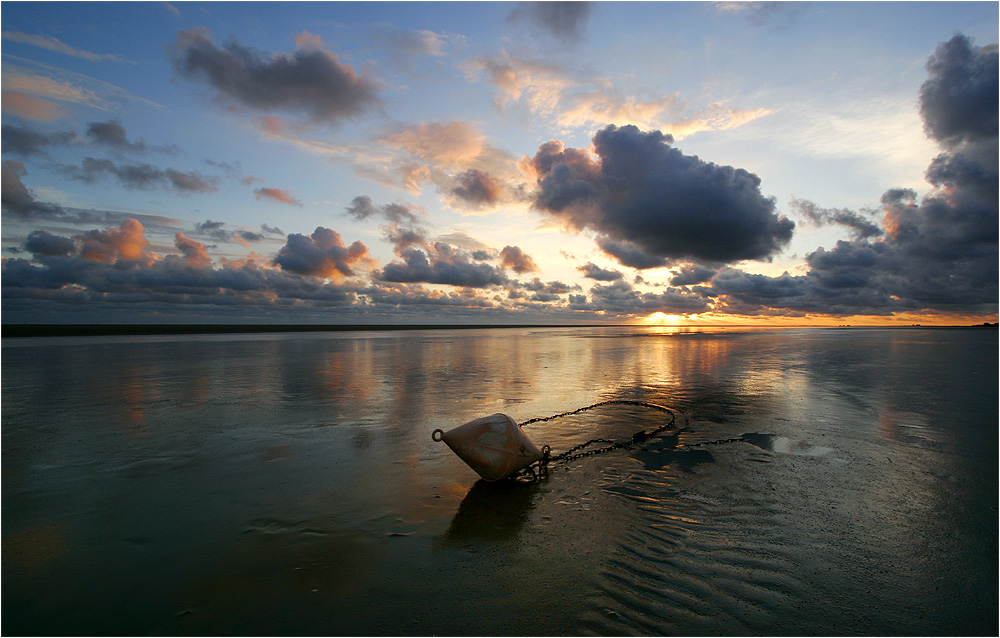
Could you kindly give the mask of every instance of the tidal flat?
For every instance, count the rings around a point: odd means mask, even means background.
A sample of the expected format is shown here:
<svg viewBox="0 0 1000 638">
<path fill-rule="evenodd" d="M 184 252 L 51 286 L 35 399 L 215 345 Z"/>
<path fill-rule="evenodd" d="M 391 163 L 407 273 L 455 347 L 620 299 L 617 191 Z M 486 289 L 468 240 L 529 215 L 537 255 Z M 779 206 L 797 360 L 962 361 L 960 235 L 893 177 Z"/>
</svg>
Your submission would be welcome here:
<svg viewBox="0 0 1000 638">
<path fill-rule="evenodd" d="M 5 337 L 2 344 L 2 631 L 7 635 L 995 635 L 998 629 L 998 332 L 995 328 L 699 329 L 652 327 L 520 328 L 494 329 Z M 677 425 L 648 440 L 555 466 L 542 481 L 486 483 L 431 434 L 498 411 L 522 422 L 607 400 L 655 402 L 677 412 Z M 523 428 L 530 440 L 558 452 L 594 438 L 618 441 L 662 425 L 664 413 L 638 406 L 610 405 Z"/>
</svg>

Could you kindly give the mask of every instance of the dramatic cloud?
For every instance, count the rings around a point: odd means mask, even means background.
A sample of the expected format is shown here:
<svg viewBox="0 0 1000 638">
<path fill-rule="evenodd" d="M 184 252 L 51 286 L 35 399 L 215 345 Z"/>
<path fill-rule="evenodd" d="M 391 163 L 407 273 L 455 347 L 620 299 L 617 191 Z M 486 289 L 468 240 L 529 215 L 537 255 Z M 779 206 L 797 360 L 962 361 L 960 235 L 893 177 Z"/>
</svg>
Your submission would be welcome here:
<svg viewBox="0 0 1000 638">
<path fill-rule="evenodd" d="M 186 317 L 207 313 L 222 316 L 236 308 L 250 315 L 294 307 L 299 312 L 321 311 L 331 307 L 348 309 L 356 300 L 356 285 L 338 285 L 307 276 L 275 270 L 252 258 L 231 261 L 223 260 L 222 268 L 214 268 L 207 262 L 203 246 L 179 235 L 175 243 L 183 255 L 168 254 L 161 258 L 145 252 L 141 261 L 125 261 L 124 255 L 117 259 L 112 255 L 98 262 L 75 255 L 36 254 L 37 264 L 21 259 L 3 260 L 2 291 L 6 309 L 43 305 L 65 317 L 80 312 L 89 317 L 109 311 L 122 312 L 170 312 L 172 308 L 183 308 Z M 50 244 L 61 238 L 40 240 Z"/>
<path fill-rule="evenodd" d="M 470 169 L 455 176 L 455 186 L 451 189 L 451 193 L 463 200 L 472 204 L 483 204 L 492 205 L 500 200 L 503 190 L 501 185 L 497 180 L 487 173 L 476 169 Z"/>
<path fill-rule="evenodd" d="M 694 264 L 690 264 L 681 268 L 670 280 L 670 284 L 674 286 L 686 286 L 708 282 L 716 274 L 716 270 Z"/>
<path fill-rule="evenodd" d="M 844 209 L 826 209 L 818 207 L 815 203 L 802 199 L 792 198 L 791 207 L 799 213 L 810 223 L 815 226 L 837 225 L 846 226 L 854 239 L 863 239 L 880 236 L 884 233 L 881 226 L 874 222 L 870 217 L 876 211 L 866 211 L 868 215 Z"/>
<path fill-rule="evenodd" d="M 500 255 L 501 259 L 501 267 L 510 269 L 519 274 L 523 274 L 529 272 L 537 272 L 539 268 L 528 254 L 524 253 L 522 249 L 516 246 L 505 246 L 501 251 Z"/>
<path fill-rule="evenodd" d="M 519 2 L 517 6 L 507 17 L 507 23 L 524 22 L 539 28 L 552 35 L 564 41 L 578 40 L 582 35 L 591 14 L 593 6 L 588 2 L 579 2 L 567 1 L 565 2 Z"/>
<path fill-rule="evenodd" d="M 960 143 L 994 140 L 998 134 L 998 67 L 997 44 L 976 48 L 966 36 L 959 34 L 939 46 L 925 66 L 930 76 L 920 89 L 920 110 L 925 122 L 926 133 L 949 149 L 955 149 Z"/>
<path fill-rule="evenodd" d="M 593 139 L 597 160 L 581 149 L 564 149 L 560 141 L 543 144 L 531 162 L 539 182 L 534 207 L 563 219 L 576 228 L 596 231 L 604 241 L 600 247 L 630 267 L 649 267 L 680 258 L 722 263 L 770 257 L 791 239 L 794 223 L 776 214 L 774 201 L 760 193 L 760 179 L 748 171 L 701 161 L 697 156 L 687 156 L 671 146 L 672 138 L 657 131 L 644 133 L 634 126 L 608 126 L 597 133 Z"/>
<path fill-rule="evenodd" d="M 283 270 L 302 275 L 325 278 L 350 277 L 356 275 L 352 268 L 355 264 L 370 261 L 367 247 L 361 242 L 356 241 L 347 247 L 339 233 L 329 228 L 317 227 L 312 235 L 292 234 L 288 235 L 286 245 L 280 249 L 273 261 L 275 265 L 280 266 Z"/>
<path fill-rule="evenodd" d="M 678 289 L 670 288 L 661 293 L 640 293 L 624 280 L 617 280 L 605 285 L 596 284 L 590 289 L 591 303 L 584 305 L 577 301 L 576 308 L 600 311 L 617 314 L 639 314 L 646 315 L 655 312 L 661 312 L 669 314 L 693 314 L 703 312 L 710 309 L 707 299 L 703 295 Z"/>
<path fill-rule="evenodd" d="M 47 217 L 61 213 L 61 208 L 57 205 L 37 201 L 20 179 L 23 176 L 28 174 L 22 163 L 12 160 L 4 160 L 0 172 L 0 181 L 2 185 L 0 189 L 0 202 L 2 202 L 2 210 L 25 218 L 34 216 Z"/>
<path fill-rule="evenodd" d="M 181 76 L 206 82 L 215 90 L 220 98 L 260 111 L 286 111 L 304 114 L 317 123 L 327 123 L 362 114 L 370 109 L 379 107 L 378 88 L 374 81 L 359 75 L 349 66 L 340 63 L 336 55 L 321 48 L 322 42 L 315 36 L 305 33 L 296 38 L 299 49 L 290 55 L 278 54 L 270 55 L 242 45 L 233 40 L 218 48 L 207 33 L 199 30 L 186 30 L 178 33 L 177 40 L 170 48 L 174 68 Z"/>
<path fill-rule="evenodd" d="M 38 257 L 42 256 L 47 257 L 57 256 L 62 257 L 69 256 L 77 252 L 77 248 L 75 243 L 72 239 L 52 234 L 42 230 L 34 230 L 28 236 L 24 244 L 24 248 Z"/>
<path fill-rule="evenodd" d="M 96 230 L 89 231 L 82 236 L 81 256 L 92 261 L 106 263 L 113 263 L 119 259 L 126 261 L 137 261 L 141 260 L 150 244 L 145 235 L 145 229 L 141 223 L 134 219 L 128 219 L 123 222 L 119 228 L 113 228 L 102 231 Z"/>
<path fill-rule="evenodd" d="M 218 190 L 215 178 L 204 176 L 196 172 L 184 172 L 171 168 L 162 169 L 146 163 L 117 165 L 111 160 L 85 157 L 79 166 L 70 165 L 63 168 L 64 173 L 71 178 L 88 183 L 93 183 L 106 176 L 115 177 L 125 188 L 139 190 L 148 190 L 156 188 L 164 188 L 182 193 L 213 192 Z"/>
<path fill-rule="evenodd" d="M 502 269 L 475 259 L 473 255 L 441 241 L 428 243 L 424 234 L 419 231 L 400 231 L 397 228 L 395 238 L 395 251 L 401 259 L 387 265 L 375 275 L 376 279 L 387 282 L 439 284 L 473 288 L 483 288 L 505 284 L 508 280 Z M 423 246 L 424 250 L 416 249 L 417 245 Z"/>
<path fill-rule="evenodd" d="M 302 206 L 302 202 L 293 197 L 288 190 L 283 190 L 275 188 L 256 188 L 254 193 L 257 200 L 268 199 L 282 203 L 298 206 Z"/>
<path fill-rule="evenodd" d="M 936 188 L 918 203 L 916 192 L 903 188 L 888 189 L 881 198 L 884 236 L 872 242 L 863 237 L 850 241 L 839 241 L 833 249 L 819 248 L 807 256 L 808 273 L 804 276 L 769 277 L 725 269 L 698 291 L 720 299 L 727 310 L 749 314 L 774 311 L 861 314 L 932 310 L 961 313 L 995 312 L 998 289 L 998 232 L 997 117 L 997 46 L 975 47 L 960 34 L 939 46 L 927 65 L 930 76 L 921 89 L 921 103 L 927 131 L 947 149 L 933 160 L 927 171 L 927 178 Z M 850 211 L 812 210 L 820 220 L 851 225 L 867 238 L 875 235 Z M 808 215 L 812 205 L 798 207 Z"/>
<path fill-rule="evenodd" d="M 595 239 L 598 246 L 605 254 L 614 258 L 622 265 L 640 270 L 670 265 L 671 260 L 664 257 L 650 254 L 640 246 L 628 241 L 616 241 L 604 236 L 600 236 Z"/>
<path fill-rule="evenodd" d="M 182 233 L 177 233 L 175 240 L 175 245 L 182 254 L 188 265 L 193 268 L 203 269 L 211 267 L 212 262 L 205 245 L 195 240 L 188 238 Z"/>
<path fill-rule="evenodd" d="M 577 267 L 577 270 L 583 273 L 584 277 L 600 281 L 604 281 L 609 282 L 624 278 L 624 274 L 620 271 L 603 269 L 589 261 L 587 264 Z"/>
</svg>

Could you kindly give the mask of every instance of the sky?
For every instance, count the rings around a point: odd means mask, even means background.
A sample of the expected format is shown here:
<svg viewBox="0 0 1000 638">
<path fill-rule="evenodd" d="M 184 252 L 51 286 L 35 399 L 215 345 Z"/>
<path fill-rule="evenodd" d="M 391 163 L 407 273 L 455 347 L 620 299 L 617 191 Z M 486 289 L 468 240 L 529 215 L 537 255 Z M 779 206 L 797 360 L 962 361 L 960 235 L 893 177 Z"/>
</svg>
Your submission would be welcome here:
<svg viewBox="0 0 1000 638">
<path fill-rule="evenodd" d="M 998 4 L 994 2 L 615 2 L 603 3 L 409 2 L 3 2 L 2 11 L 2 323 L 614 324 L 921 325 L 994 322 L 998 313 Z"/>
</svg>

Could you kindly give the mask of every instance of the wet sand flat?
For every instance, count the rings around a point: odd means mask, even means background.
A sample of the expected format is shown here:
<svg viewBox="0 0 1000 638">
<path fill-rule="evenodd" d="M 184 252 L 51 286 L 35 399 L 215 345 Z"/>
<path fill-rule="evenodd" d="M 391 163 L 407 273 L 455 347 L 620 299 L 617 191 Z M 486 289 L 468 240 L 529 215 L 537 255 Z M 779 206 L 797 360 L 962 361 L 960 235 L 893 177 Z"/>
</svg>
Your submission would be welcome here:
<svg viewBox="0 0 1000 638">
<path fill-rule="evenodd" d="M 231 635 L 980 635 L 997 632 L 997 330 L 976 329 L 874 329 L 690 330 L 654 328 L 521 328 L 4 338 L 2 351 L 3 631 L 7 635 L 96 634 Z M 430 433 L 500 411 L 520 422 L 611 399 L 647 401 L 676 409 L 678 426 L 644 442 L 554 467 L 547 479 L 530 484 L 484 483 Z M 664 415 L 638 406 L 611 405 L 523 428 L 532 441 L 558 452 L 593 438 L 620 440 L 661 425 Z"/>
</svg>

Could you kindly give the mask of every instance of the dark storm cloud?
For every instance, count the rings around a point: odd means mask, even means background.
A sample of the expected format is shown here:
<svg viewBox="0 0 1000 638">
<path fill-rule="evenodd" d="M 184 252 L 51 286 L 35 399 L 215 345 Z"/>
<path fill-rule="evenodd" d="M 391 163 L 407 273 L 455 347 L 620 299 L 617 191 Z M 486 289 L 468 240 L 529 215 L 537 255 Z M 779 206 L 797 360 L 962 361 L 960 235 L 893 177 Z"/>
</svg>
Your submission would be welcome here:
<svg viewBox="0 0 1000 638">
<path fill-rule="evenodd" d="M 704 283 L 710 281 L 712 277 L 716 274 L 716 270 L 695 264 L 689 264 L 680 268 L 680 271 L 671 278 L 670 284 L 674 286 L 686 286 Z"/>
<path fill-rule="evenodd" d="M 624 278 L 624 274 L 620 271 L 603 269 L 589 261 L 587 264 L 575 268 L 583 273 L 584 277 L 600 281 L 613 281 Z"/>
<path fill-rule="evenodd" d="M 687 156 L 671 146 L 672 137 L 657 131 L 643 132 L 634 126 L 611 126 L 598 131 L 593 140 L 597 161 L 580 149 L 564 149 L 558 141 L 542 145 L 532 160 L 539 186 L 535 201 L 536 208 L 566 220 L 576 228 L 596 230 L 600 247 L 629 267 L 644 268 L 662 265 L 673 260 L 690 259 L 722 263 L 772 257 L 791 239 L 794 223 L 776 214 L 774 199 L 762 196 L 759 177 L 745 170 L 705 162 L 694 156 Z"/>
<path fill-rule="evenodd" d="M 347 246 L 339 233 L 329 228 L 317 227 L 313 234 L 309 236 L 295 233 L 288 235 L 286 243 L 279 251 L 273 261 L 284 270 L 296 274 L 327 278 L 339 276 L 348 277 L 356 275 L 351 266 L 369 259 L 367 247 L 358 240 Z"/>
<path fill-rule="evenodd" d="M 504 284 L 508 281 L 502 270 L 486 263 L 472 261 L 469 256 L 441 242 L 437 242 L 432 250 L 433 258 L 429 258 L 427 252 L 414 248 L 407 249 L 400 254 L 402 262 L 396 261 L 387 265 L 376 275 L 377 279 L 388 282 L 440 284 L 474 288 L 482 288 Z"/>
<path fill-rule="evenodd" d="M 718 310 L 745 315 L 774 315 L 801 316 L 807 313 L 838 315 L 889 315 L 895 312 L 919 310 L 920 306 L 902 299 L 893 298 L 882 285 L 884 274 L 876 270 L 859 270 L 843 263 L 838 272 L 832 269 L 824 273 L 814 270 L 803 276 L 794 276 L 787 273 L 777 277 L 753 274 L 730 268 L 724 268 L 713 278 L 711 286 L 695 286 L 694 291 L 716 299 Z M 880 246 L 884 242 L 873 242 L 870 246 Z M 835 260 L 841 260 L 845 255 L 836 255 Z"/>
<path fill-rule="evenodd" d="M 507 23 L 524 22 L 541 29 L 556 37 L 566 41 L 576 40 L 581 37 L 592 12 L 593 5 L 589 2 L 519 2 L 517 6 L 507 17 Z"/>
<path fill-rule="evenodd" d="M 0 201 L 3 211 L 12 213 L 21 217 L 52 217 L 61 215 L 63 211 L 58 205 L 37 201 L 24 184 L 20 178 L 28 173 L 22 163 L 12 160 L 4 160 L 0 172 Z"/>
<path fill-rule="evenodd" d="M 62 257 L 69 256 L 77 252 L 76 244 L 72 239 L 52 234 L 42 230 L 35 230 L 28 235 L 24 244 L 24 249 L 32 253 L 37 257 L 42 256 L 50 257 L 55 256 Z"/>
<path fill-rule="evenodd" d="M 455 185 L 451 190 L 452 194 L 467 202 L 475 204 L 493 204 L 499 201 L 502 194 L 502 187 L 498 181 L 487 173 L 476 169 L 469 169 L 455 176 Z"/>
<path fill-rule="evenodd" d="M 814 203 L 803 199 L 792 198 L 791 207 L 799 213 L 814 226 L 839 225 L 847 227 L 852 236 L 856 239 L 863 239 L 880 236 L 884 233 L 883 229 L 870 218 L 877 211 L 866 211 L 868 215 L 844 209 L 825 209 L 818 206 Z"/>
<path fill-rule="evenodd" d="M 539 269 L 531 257 L 520 248 L 516 246 L 506 246 L 500 251 L 501 267 L 510 269 L 519 274 L 523 274 L 529 272 L 537 272 Z"/>
<path fill-rule="evenodd" d="M 336 55 L 319 47 L 314 38 L 301 37 L 302 46 L 292 54 L 267 54 L 230 39 L 219 49 L 207 33 L 197 30 L 186 30 L 178 33 L 176 42 L 169 47 L 174 69 L 182 76 L 208 83 L 222 98 L 263 112 L 284 111 L 303 113 L 315 122 L 331 122 L 364 113 L 367 109 L 379 107 L 378 86 L 368 78 L 357 75 L 351 67 L 340 63 Z"/>
<path fill-rule="evenodd" d="M 664 257 L 649 254 L 639 246 L 627 241 L 617 241 L 604 237 L 598 236 L 596 242 L 602 251 L 618 260 L 622 265 L 640 270 L 665 266 L 671 261 Z"/>
<path fill-rule="evenodd" d="M 392 224 L 417 225 L 421 223 L 420 217 L 403 204 L 392 203 L 382 206 L 374 205 L 370 197 L 363 195 L 355 198 L 346 209 L 347 214 L 355 221 L 362 221 L 374 218 L 381 218 Z"/>
<path fill-rule="evenodd" d="M 670 314 L 689 314 L 703 312 L 709 309 L 707 299 L 700 294 L 669 288 L 662 293 L 641 293 L 623 280 L 616 280 L 606 285 L 596 284 L 590 290 L 591 302 L 585 306 L 586 309 L 610 313 L 632 315 L 645 315 L 655 312 L 662 312 Z M 576 306 L 580 309 L 584 309 L 577 300 Z"/>
<path fill-rule="evenodd" d="M 266 224 L 261 224 L 261 229 L 265 234 L 269 234 L 281 236 L 285 235 L 284 231 L 277 227 L 272 227 Z"/>
<path fill-rule="evenodd" d="M 87 183 L 93 183 L 107 176 L 115 177 L 125 188 L 133 190 L 150 190 L 156 188 L 163 188 L 181 193 L 200 193 L 217 191 L 217 178 L 208 177 L 196 172 L 184 172 L 171 168 L 162 169 L 147 163 L 133 164 L 117 164 L 111 160 L 85 157 L 78 166 L 72 165 L 63 165 L 62 170 L 68 177 Z"/>
<path fill-rule="evenodd" d="M 562 296 L 568 293 L 582 290 L 579 285 L 572 285 L 559 281 L 542 282 L 537 276 L 526 282 L 520 281 L 511 282 L 507 290 L 507 298 L 513 300 L 525 300 L 539 304 L 550 304 L 563 301 Z"/>
<path fill-rule="evenodd" d="M 53 304 L 60 316 L 82 307 L 111 308 L 121 311 L 125 308 L 153 308 L 161 312 L 170 312 L 171 306 L 187 316 L 199 306 L 216 306 L 223 312 L 246 312 L 256 308 L 262 309 L 343 307 L 355 301 L 354 292 L 358 287 L 332 284 L 311 277 L 264 268 L 253 262 L 214 268 L 204 262 L 203 248 L 196 242 L 187 242 L 181 234 L 176 242 L 184 255 L 167 255 L 162 259 L 146 263 L 92 261 L 78 256 L 42 258 L 37 265 L 21 258 L 3 261 L 2 288 L 5 306 L 19 300 L 39 304 Z"/>
<path fill-rule="evenodd" d="M 13 153 L 24 157 L 46 154 L 48 147 L 57 147 L 71 143 L 76 137 L 72 131 L 67 131 L 48 133 L 44 133 L 22 126 L 2 124 L 2 144 L 4 153 Z"/>
<path fill-rule="evenodd" d="M 806 256 L 808 271 L 804 276 L 765 277 L 726 268 L 715 276 L 709 285 L 695 289 L 719 300 L 728 311 L 749 313 L 816 312 L 835 314 L 886 314 L 903 311 L 937 311 L 996 315 L 998 293 L 998 233 L 997 116 L 997 46 L 976 48 L 961 34 L 940 45 L 926 66 L 931 76 L 921 89 L 921 110 L 928 133 L 946 149 L 927 168 L 926 177 L 935 188 L 920 201 L 913 189 L 891 188 L 881 196 L 883 236 L 876 240 L 871 237 L 839 242 L 829 250 L 821 247 Z"/>
<path fill-rule="evenodd" d="M 974 46 L 968 37 L 958 34 L 950 40 L 939 45 L 926 64 L 929 77 L 920 88 L 920 108 L 927 133 L 947 148 L 952 149 L 963 142 L 995 139 L 998 134 L 998 60 L 996 44 L 983 47 Z"/>
</svg>

